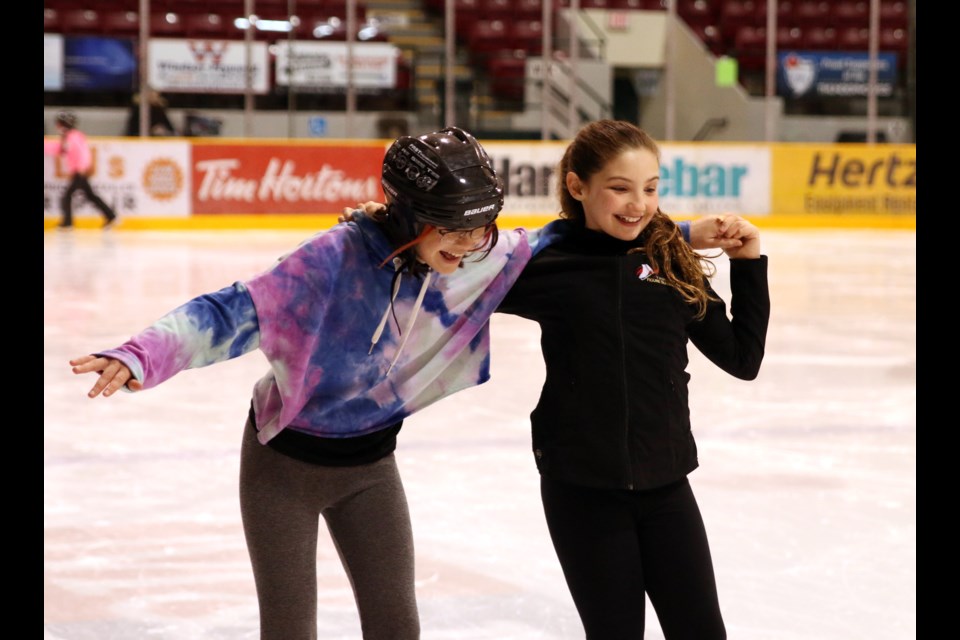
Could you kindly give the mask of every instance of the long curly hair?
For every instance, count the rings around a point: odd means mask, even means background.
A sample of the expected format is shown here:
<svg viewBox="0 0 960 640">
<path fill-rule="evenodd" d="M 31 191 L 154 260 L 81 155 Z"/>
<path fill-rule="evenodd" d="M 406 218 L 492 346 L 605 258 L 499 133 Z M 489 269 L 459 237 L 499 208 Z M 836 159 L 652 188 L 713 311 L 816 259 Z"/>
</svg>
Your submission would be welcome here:
<svg viewBox="0 0 960 640">
<path fill-rule="evenodd" d="M 567 148 L 558 166 L 557 177 L 558 198 L 561 208 L 560 217 L 586 226 L 586 217 L 582 202 L 573 197 L 567 188 L 565 176 L 571 171 L 584 183 L 621 153 L 633 149 L 645 149 L 653 153 L 659 161 L 660 153 L 658 145 L 650 135 L 636 125 L 623 121 L 606 119 L 592 122 L 584 126 Z M 710 257 L 695 252 L 684 239 L 677 224 L 659 208 L 636 240 L 637 246 L 627 253 L 644 252 L 653 268 L 671 285 L 677 289 L 684 301 L 696 307 L 698 319 L 705 315 L 708 302 L 717 299 L 709 293 L 707 282 L 717 271 Z"/>
</svg>

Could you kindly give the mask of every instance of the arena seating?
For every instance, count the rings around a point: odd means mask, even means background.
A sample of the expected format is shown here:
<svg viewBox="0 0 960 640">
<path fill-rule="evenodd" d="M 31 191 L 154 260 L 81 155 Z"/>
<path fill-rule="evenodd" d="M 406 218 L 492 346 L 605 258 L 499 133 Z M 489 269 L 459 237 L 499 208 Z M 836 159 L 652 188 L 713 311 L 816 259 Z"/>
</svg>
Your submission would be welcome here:
<svg viewBox="0 0 960 640">
<path fill-rule="evenodd" d="M 492 73 L 492 79 L 504 78 L 492 83 L 506 100 L 516 99 L 523 91 L 516 87 L 516 76 L 524 68 L 526 55 L 541 55 L 544 0 L 454 0 L 458 41 L 469 49 L 470 60 Z M 866 51 L 869 45 L 870 0 L 777 0 L 777 49 L 824 51 Z M 714 55 L 735 55 L 745 73 L 764 68 L 766 57 L 767 0 L 677 0 L 676 11 Z M 234 27 L 234 19 L 244 16 L 245 0 L 151 0 L 150 31 L 156 37 L 241 38 L 243 33 Z M 44 33 L 96 34 L 132 37 L 139 36 L 139 0 L 44 0 Z M 296 10 L 300 22 L 296 36 L 318 39 L 346 40 L 345 24 L 347 0 L 298 0 Z M 879 0 L 879 49 L 898 53 L 901 67 L 905 66 L 908 49 L 908 0 Z M 613 11 L 666 11 L 663 0 L 578 0 L 580 9 L 605 9 Z M 287 19 L 288 0 L 256 0 L 255 9 L 260 19 Z M 422 6 L 435 16 L 442 17 L 447 0 L 423 0 Z M 268 41 L 285 37 L 286 33 L 254 31 L 257 40 Z M 363 25 L 368 12 L 366 2 L 357 2 L 357 18 Z M 570 8 L 571 0 L 553 0 L 554 11 Z M 385 32 L 375 32 L 370 39 L 387 40 Z"/>
</svg>

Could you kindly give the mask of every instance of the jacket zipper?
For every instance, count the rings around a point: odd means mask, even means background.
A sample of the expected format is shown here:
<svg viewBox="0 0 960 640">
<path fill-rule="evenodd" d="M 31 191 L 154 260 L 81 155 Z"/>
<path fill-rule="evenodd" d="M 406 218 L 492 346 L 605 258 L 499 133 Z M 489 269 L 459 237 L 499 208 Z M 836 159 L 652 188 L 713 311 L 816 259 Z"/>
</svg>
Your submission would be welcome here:
<svg viewBox="0 0 960 640">
<path fill-rule="evenodd" d="M 633 490 L 634 486 L 632 480 L 633 476 L 630 459 L 629 419 L 628 382 L 626 372 L 626 362 L 623 316 L 623 275 L 626 258 L 621 257 L 616 260 L 617 278 L 617 316 L 621 363 L 621 378 L 623 394 L 623 424 L 624 446 L 624 460 L 628 478 L 626 486 L 627 490 Z"/>
</svg>

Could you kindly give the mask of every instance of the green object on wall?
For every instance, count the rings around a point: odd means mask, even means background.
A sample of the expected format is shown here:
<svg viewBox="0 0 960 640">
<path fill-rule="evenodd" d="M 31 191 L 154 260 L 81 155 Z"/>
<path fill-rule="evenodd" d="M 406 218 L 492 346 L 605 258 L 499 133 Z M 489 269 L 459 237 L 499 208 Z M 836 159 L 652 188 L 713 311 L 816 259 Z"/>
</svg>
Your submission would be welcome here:
<svg viewBox="0 0 960 640">
<path fill-rule="evenodd" d="M 738 81 L 738 64 L 736 59 L 726 56 L 722 56 L 717 59 L 715 67 L 715 82 L 717 87 L 728 87 L 736 85 Z"/>
</svg>

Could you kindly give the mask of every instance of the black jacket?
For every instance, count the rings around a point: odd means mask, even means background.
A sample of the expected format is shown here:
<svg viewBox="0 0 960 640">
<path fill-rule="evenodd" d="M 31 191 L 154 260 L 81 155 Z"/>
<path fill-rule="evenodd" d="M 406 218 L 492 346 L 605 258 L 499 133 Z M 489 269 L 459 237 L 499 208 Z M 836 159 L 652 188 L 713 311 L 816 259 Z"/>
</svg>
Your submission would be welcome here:
<svg viewBox="0 0 960 640">
<path fill-rule="evenodd" d="M 695 309 L 683 301 L 677 291 L 643 266 L 648 263 L 644 253 L 625 254 L 635 245 L 571 224 L 573 230 L 530 262 L 498 310 L 539 322 L 546 375 L 539 403 L 531 415 L 534 456 L 540 473 L 555 480 L 590 487 L 644 490 L 679 480 L 698 466 L 696 445 L 691 431 L 688 402 L 687 338 L 710 360 L 735 377 L 748 380 L 757 377 L 762 360 L 770 309 L 766 256 L 753 260 L 731 260 L 732 321 L 722 301 L 711 303 L 705 319 L 694 320 Z"/>
</svg>

